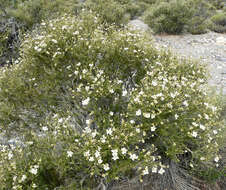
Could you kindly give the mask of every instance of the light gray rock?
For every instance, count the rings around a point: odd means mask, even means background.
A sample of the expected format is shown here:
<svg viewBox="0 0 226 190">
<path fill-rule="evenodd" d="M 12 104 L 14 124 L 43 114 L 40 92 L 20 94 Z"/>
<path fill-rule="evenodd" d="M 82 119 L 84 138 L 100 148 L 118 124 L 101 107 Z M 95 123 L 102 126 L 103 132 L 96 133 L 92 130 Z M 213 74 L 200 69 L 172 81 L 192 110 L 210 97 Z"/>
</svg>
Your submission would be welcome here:
<svg viewBox="0 0 226 190">
<path fill-rule="evenodd" d="M 135 29 L 143 31 L 148 31 L 150 29 L 149 26 L 142 21 L 138 19 L 134 19 L 136 20 L 132 20 L 127 24 L 130 26 Z"/>
</svg>

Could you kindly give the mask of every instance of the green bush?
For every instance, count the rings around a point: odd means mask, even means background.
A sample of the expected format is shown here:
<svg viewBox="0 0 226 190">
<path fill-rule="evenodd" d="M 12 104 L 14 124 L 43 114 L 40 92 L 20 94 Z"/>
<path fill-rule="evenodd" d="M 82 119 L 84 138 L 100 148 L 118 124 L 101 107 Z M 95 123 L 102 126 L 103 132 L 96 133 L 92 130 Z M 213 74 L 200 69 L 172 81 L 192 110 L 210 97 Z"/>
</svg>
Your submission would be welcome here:
<svg viewBox="0 0 226 190">
<path fill-rule="evenodd" d="M 182 32 L 184 28 L 184 27 L 188 22 L 192 15 L 192 13 L 186 1 L 182 0 L 172 0 L 174 1 L 166 2 L 161 2 L 160 4 L 152 6 L 153 7 L 146 11 L 145 22 L 152 28 L 154 32 L 159 33 L 166 33 L 177 34 Z"/>
<path fill-rule="evenodd" d="M 85 6 L 98 14 L 102 18 L 102 22 L 106 22 L 111 24 L 114 23 L 118 25 L 127 23 L 128 22 L 130 18 L 126 16 L 127 10 L 127 1 L 125 2 L 113 0 L 108 0 L 104 1 L 100 0 L 87 0 L 85 4 Z"/>
<path fill-rule="evenodd" d="M 21 135 L 21 146 L 8 148 L 1 146 L 0 184 L 1 190 L 16 189 L 20 190 L 41 189 L 92 189 L 101 187 L 105 188 L 114 180 L 120 180 L 139 174 L 141 179 L 149 173 L 163 174 L 167 169 L 167 160 L 180 161 L 180 156 L 189 154 L 189 161 L 191 165 L 214 160 L 218 162 L 218 141 L 223 130 L 215 104 L 205 91 L 206 77 L 205 67 L 190 60 L 179 59 L 167 51 L 155 49 L 147 36 L 125 28 L 118 29 L 114 26 L 106 26 L 99 24 L 103 21 L 91 13 L 84 12 L 77 17 L 67 15 L 43 24 L 40 30 L 27 37 L 22 46 L 20 63 L 9 68 L 2 68 L 0 75 L 0 124 L 2 130 L 15 135 L 15 131 L 25 131 Z"/>
<path fill-rule="evenodd" d="M 208 28 L 211 23 L 210 24 L 209 18 L 213 13 L 215 10 L 209 3 L 203 0 L 202 1 L 198 0 L 192 0 L 190 1 L 189 2 L 189 6 L 192 12 L 192 17 L 189 21 L 188 26 L 188 31 L 193 34 L 199 34 L 206 33 Z"/>
<path fill-rule="evenodd" d="M 209 20 L 204 20 L 203 18 L 196 16 L 194 17 L 189 21 L 188 30 L 191 34 L 203 34 L 207 32 L 209 27 L 210 27 L 211 23 Z"/>
<path fill-rule="evenodd" d="M 211 21 L 213 22 L 213 25 L 211 29 L 216 32 L 223 33 L 225 33 L 226 31 L 226 13 L 217 13 L 217 14 L 211 17 Z"/>
<path fill-rule="evenodd" d="M 209 3 L 217 9 L 222 9 L 224 6 L 225 0 L 208 0 Z"/>
<path fill-rule="evenodd" d="M 52 18 L 57 15 L 66 13 L 70 13 L 77 12 L 75 11 L 79 8 L 78 1 L 76 0 L 55 0 L 51 1 L 39 0 L 33 0 L 29 1 L 18 1 L 15 7 L 13 8 L 8 7 L 8 9 L 9 15 L 17 19 L 19 23 L 23 23 L 26 28 L 31 28 L 33 25 L 38 24 L 43 20 L 47 19 Z"/>
</svg>

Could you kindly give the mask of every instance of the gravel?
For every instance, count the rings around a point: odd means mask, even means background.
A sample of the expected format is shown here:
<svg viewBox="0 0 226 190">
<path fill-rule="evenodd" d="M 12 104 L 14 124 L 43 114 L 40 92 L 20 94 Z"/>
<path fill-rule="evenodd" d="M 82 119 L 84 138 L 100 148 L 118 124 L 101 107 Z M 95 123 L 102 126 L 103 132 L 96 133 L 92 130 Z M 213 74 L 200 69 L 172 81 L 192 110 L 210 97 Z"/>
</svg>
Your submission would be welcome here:
<svg viewBox="0 0 226 190">
<path fill-rule="evenodd" d="M 217 92 L 222 92 L 226 96 L 226 34 L 221 34 L 213 32 L 210 32 L 205 34 L 199 35 L 193 35 L 189 34 L 183 35 L 155 35 L 154 38 L 157 45 L 164 48 L 168 48 L 180 55 L 197 59 L 208 64 L 208 68 L 211 76 L 209 80 L 209 85 L 216 87 Z"/>
</svg>

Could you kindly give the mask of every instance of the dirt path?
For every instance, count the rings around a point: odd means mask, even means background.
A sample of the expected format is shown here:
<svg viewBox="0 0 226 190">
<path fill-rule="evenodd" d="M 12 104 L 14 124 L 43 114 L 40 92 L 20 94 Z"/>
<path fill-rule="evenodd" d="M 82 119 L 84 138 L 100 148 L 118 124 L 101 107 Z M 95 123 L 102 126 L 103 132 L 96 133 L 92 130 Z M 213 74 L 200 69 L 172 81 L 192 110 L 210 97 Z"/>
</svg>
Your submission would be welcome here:
<svg viewBox="0 0 226 190">
<path fill-rule="evenodd" d="M 226 34 L 221 34 L 210 32 L 210 33 L 199 35 L 193 35 L 189 34 L 183 35 L 158 35 L 154 36 L 155 42 L 162 47 L 172 49 L 174 52 L 187 57 L 192 57 L 208 63 L 211 76 L 209 81 L 210 85 L 218 87 L 217 88 L 219 92 L 221 88 L 223 93 L 226 96 Z"/>
</svg>

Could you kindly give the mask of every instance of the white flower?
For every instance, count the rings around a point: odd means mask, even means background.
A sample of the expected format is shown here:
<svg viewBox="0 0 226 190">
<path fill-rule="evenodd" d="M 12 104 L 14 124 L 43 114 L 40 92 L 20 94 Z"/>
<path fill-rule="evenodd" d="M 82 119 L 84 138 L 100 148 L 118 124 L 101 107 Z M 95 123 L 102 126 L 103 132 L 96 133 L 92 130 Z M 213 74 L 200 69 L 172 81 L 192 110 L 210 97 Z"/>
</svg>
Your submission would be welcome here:
<svg viewBox="0 0 226 190">
<path fill-rule="evenodd" d="M 136 128 L 136 132 L 139 133 L 140 133 L 140 129 L 138 128 Z"/>
<path fill-rule="evenodd" d="M 14 176 L 13 179 L 14 183 L 16 181 L 17 177 L 18 176 Z"/>
<path fill-rule="evenodd" d="M 185 102 L 184 100 L 183 105 L 187 107 L 188 106 L 188 102 L 186 100 Z"/>
<path fill-rule="evenodd" d="M 165 171 L 162 167 L 158 172 L 158 173 L 162 175 Z"/>
<path fill-rule="evenodd" d="M 64 122 L 63 121 L 63 119 L 61 118 L 57 121 L 60 123 Z"/>
<path fill-rule="evenodd" d="M 102 159 L 98 159 L 98 163 L 100 164 L 104 161 Z"/>
<path fill-rule="evenodd" d="M 43 131 L 48 131 L 48 127 L 45 126 L 43 127 L 42 128 Z"/>
<path fill-rule="evenodd" d="M 157 86 L 158 83 L 156 81 L 152 81 L 152 85 L 155 86 Z"/>
<path fill-rule="evenodd" d="M 118 150 L 116 149 L 112 150 L 111 150 L 113 158 L 112 156 L 113 161 L 114 160 L 115 160 L 119 159 L 118 154 Z"/>
<path fill-rule="evenodd" d="M 111 149 L 112 154 L 118 154 L 118 150 L 117 149 L 113 149 L 112 151 Z"/>
<path fill-rule="evenodd" d="M 138 156 L 135 154 L 131 154 L 130 157 L 130 159 L 134 161 L 134 160 L 138 159 Z"/>
<path fill-rule="evenodd" d="M 96 131 L 95 131 L 91 133 L 91 135 L 94 139 L 96 137 L 97 133 Z"/>
<path fill-rule="evenodd" d="M 112 116 L 114 115 L 114 114 L 111 110 L 109 114 Z"/>
<path fill-rule="evenodd" d="M 203 161 L 206 159 L 203 157 L 201 157 L 200 160 Z"/>
<path fill-rule="evenodd" d="M 144 175 L 148 175 L 149 173 L 148 167 L 146 166 L 142 173 Z"/>
<path fill-rule="evenodd" d="M 208 120 L 209 120 L 209 116 L 206 114 L 204 114 L 205 119 Z"/>
<path fill-rule="evenodd" d="M 126 96 L 127 94 L 127 90 L 125 90 L 122 92 L 122 96 Z"/>
<path fill-rule="evenodd" d="M 85 157 L 89 157 L 90 155 L 90 151 L 89 150 L 85 152 L 84 155 Z"/>
<path fill-rule="evenodd" d="M 12 159 L 13 155 L 10 151 L 8 154 L 8 158 L 9 160 Z"/>
<path fill-rule="evenodd" d="M 105 171 L 108 171 L 110 169 L 109 164 L 104 164 L 103 167 Z"/>
<path fill-rule="evenodd" d="M 32 141 L 25 142 L 29 145 L 32 145 L 33 143 L 33 141 Z"/>
<path fill-rule="evenodd" d="M 87 92 L 89 91 L 90 87 L 88 86 L 86 86 L 85 89 Z"/>
<path fill-rule="evenodd" d="M 140 109 L 136 111 L 136 116 L 140 116 L 141 114 L 141 110 Z"/>
<path fill-rule="evenodd" d="M 125 148 L 121 148 L 121 151 L 124 156 L 127 152 L 127 149 Z"/>
<path fill-rule="evenodd" d="M 193 124 L 196 128 L 198 125 L 198 124 L 194 122 L 192 122 L 192 126 Z"/>
<path fill-rule="evenodd" d="M 157 173 L 157 167 L 153 167 L 152 169 L 152 173 Z"/>
<path fill-rule="evenodd" d="M 65 24 L 63 27 L 62 25 L 62 30 L 67 29 L 67 26 Z"/>
<path fill-rule="evenodd" d="M 115 160 L 119 159 L 118 155 L 113 155 L 112 159 Z"/>
<path fill-rule="evenodd" d="M 111 128 L 110 128 L 106 130 L 106 132 L 108 135 L 112 135 L 112 131 L 113 132 Z"/>
<path fill-rule="evenodd" d="M 57 40 L 53 39 L 51 41 L 56 44 L 57 42 Z"/>
<path fill-rule="evenodd" d="M 98 151 L 95 152 L 95 156 L 96 158 L 100 157 L 100 152 Z"/>
<path fill-rule="evenodd" d="M 85 128 L 84 132 L 88 134 L 92 132 L 90 128 L 89 127 L 85 127 Z"/>
<path fill-rule="evenodd" d="M 198 137 L 196 136 L 198 135 L 196 131 L 193 131 L 191 135 L 194 137 Z"/>
<path fill-rule="evenodd" d="M 204 125 L 200 124 L 200 128 L 203 130 L 207 129 L 206 128 Z"/>
<path fill-rule="evenodd" d="M 91 162 L 95 161 L 94 160 L 94 157 L 90 157 L 89 160 Z"/>
<path fill-rule="evenodd" d="M 170 95 L 173 99 L 174 98 L 176 97 L 176 93 L 170 93 Z"/>
<path fill-rule="evenodd" d="M 22 177 L 20 181 L 21 182 L 25 181 L 27 178 L 27 176 L 26 175 L 22 175 Z"/>
<path fill-rule="evenodd" d="M 213 132 L 215 135 L 219 132 L 217 130 L 213 130 Z"/>
<path fill-rule="evenodd" d="M 154 119 L 156 117 L 155 114 L 151 114 L 151 119 Z"/>
<path fill-rule="evenodd" d="M 113 94 L 115 92 L 113 91 L 115 90 L 111 89 L 108 91 Z"/>
<path fill-rule="evenodd" d="M 68 157 L 72 157 L 73 153 L 72 151 L 67 151 L 67 155 Z"/>
<path fill-rule="evenodd" d="M 35 175 L 37 174 L 38 170 L 37 168 L 32 168 L 28 171 L 31 173 Z"/>
<path fill-rule="evenodd" d="M 87 125 L 90 125 L 92 121 L 91 119 L 87 119 L 86 122 Z"/>
<path fill-rule="evenodd" d="M 104 143 L 106 142 L 106 138 L 104 134 L 102 138 L 101 137 L 101 142 Z"/>
<path fill-rule="evenodd" d="M 218 162 L 219 161 L 219 157 L 217 155 L 214 159 L 215 162 Z"/>
<path fill-rule="evenodd" d="M 143 116 L 146 118 L 150 118 L 150 113 L 143 113 Z"/>
<path fill-rule="evenodd" d="M 89 104 L 90 98 L 88 96 L 88 98 L 82 101 L 82 105 L 84 105 L 85 106 Z"/>
<path fill-rule="evenodd" d="M 136 122 L 134 120 L 130 120 L 130 123 L 133 124 Z"/>
<path fill-rule="evenodd" d="M 151 130 L 153 133 L 156 129 L 156 127 L 154 125 L 152 128 L 151 126 Z"/>
<path fill-rule="evenodd" d="M 78 75 L 79 72 L 78 71 L 74 71 L 74 74 L 77 75 Z"/>
<path fill-rule="evenodd" d="M 177 120 L 179 116 L 176 114 L 175 115 L 175 119 Z"/>
<path fill-rule="evenodd" d="M 32 187 L 35 188 L 38 186 L 35 184 L 33 184 Z"/>
</svg>

